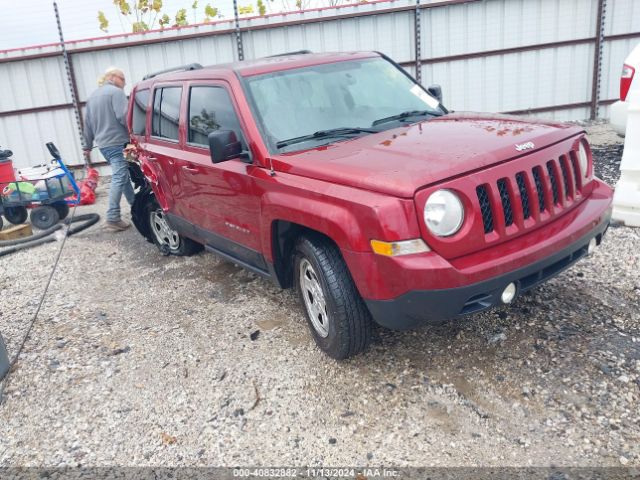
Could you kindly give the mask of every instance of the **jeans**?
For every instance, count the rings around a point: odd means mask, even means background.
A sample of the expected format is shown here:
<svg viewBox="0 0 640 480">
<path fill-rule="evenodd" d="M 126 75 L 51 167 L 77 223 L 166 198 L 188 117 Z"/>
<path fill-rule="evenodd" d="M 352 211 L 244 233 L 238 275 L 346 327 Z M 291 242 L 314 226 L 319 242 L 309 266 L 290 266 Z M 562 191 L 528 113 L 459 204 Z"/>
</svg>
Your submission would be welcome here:
<svg viewBox="0 0 640 480">
<path fill-rule="evenodd" d="M 107 213 L 107 222 L 117 222 L 121 220 L 120 211 L 120 203 L 123 192 L 126 199 L 131 206 L 133 204 L 135 194 L 131 183 L 128 164 L 123 155 L 123 146 L 110 146 L 99 148 L 102 154 L 111 166 L 112 170 L 112 175 L 109 196 L 109 203 Z"/>
</svg>

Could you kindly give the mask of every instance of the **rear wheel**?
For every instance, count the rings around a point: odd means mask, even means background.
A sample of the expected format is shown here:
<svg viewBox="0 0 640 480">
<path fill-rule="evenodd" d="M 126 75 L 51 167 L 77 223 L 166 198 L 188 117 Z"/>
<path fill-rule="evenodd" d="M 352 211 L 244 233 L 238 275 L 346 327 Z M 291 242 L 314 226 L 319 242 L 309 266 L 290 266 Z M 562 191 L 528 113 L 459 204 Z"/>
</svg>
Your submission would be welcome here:
<svg viewBox="0 0 640 480">
<path fill-rule="evenodd" d="M 28 212 L 26 208 L 21 206 L 16 207 L 6 207 L 4 210 L 4 215 L 7 221 L 15 225 L 22 224 L 27 220 L 28 216 Z"/>
<path fill-rule="evenodd" d="M 370 314 L 355 286 L 348 269 L 337 247 L 330 241 L 320 236 L 305 236 L 300 239 L 296 247 L 294 266 L 295 283 L 300 300 L 304 308 L 310 329 L 316 343 L 326 354 L 335 359 L 345 359 L 364 351 L 371 341 L 373 324 Z"/>
<path fill-rule="evenodd" d="M 55 208 L 58 213 L 60 220 L 61 220 L 65 219 L 68 215 L 70 211 L 70 209 L 69 205 L 65 202 L 58 202 L 51 205 Z"/>
<path fill-rule="evenodd" d="M 150 196 L 146 206 L 146 217 L 149 227 L 149 231 L 153 241 L 163 254 L 169 254 L 181 256 L 187 256 L 195 254 L 203 249 L 203 246 L 192 240 L 181 235 L 168 224 L 166 215 L 153 196 Z"/>
<path fill-rule="evenodd" d="M 56 224 L 60 220 L 58 212 L 53 206 L 48 205 L 44 205 L 32 209 L 30 214 L 30 218 L 32 225 L 39 229 L 44 230 L 49 228 Z"/>
</svg>

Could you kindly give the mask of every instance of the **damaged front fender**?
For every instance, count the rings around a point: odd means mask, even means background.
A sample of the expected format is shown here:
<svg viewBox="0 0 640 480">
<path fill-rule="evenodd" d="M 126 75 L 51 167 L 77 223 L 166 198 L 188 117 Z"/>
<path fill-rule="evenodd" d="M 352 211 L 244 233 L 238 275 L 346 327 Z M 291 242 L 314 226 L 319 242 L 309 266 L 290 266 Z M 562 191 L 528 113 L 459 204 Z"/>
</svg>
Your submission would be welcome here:
<svg viewBox="0 0 640 480">
<path fill-rule="evenodd" d="M 153 243 L 153 239 L 148 220 L 148 206 L 151 201 L 153 201 L 154 194 L 149 185 L 148 185 L 138 190 L 135 196 L 134 202 L 131 207 L 131 217 L 134 225 L 141 235 L 145 237 L 150 243 Z"/>
<path fill-rule="evenodd" d="M 147 220 L 148 210 L 147 205 L 153 200 L 154 194 L 151 185 L 142 171 L 138 163 L 130 162 L 129 168 L 131 179 L 136 189 L 134 201 L 131 207 L 131 217 L 134 225 L 141 235 L 147 239 L 150 243 L 153 243 L 152 233 L 150 230 L 148 219 Z"/>
</svg>

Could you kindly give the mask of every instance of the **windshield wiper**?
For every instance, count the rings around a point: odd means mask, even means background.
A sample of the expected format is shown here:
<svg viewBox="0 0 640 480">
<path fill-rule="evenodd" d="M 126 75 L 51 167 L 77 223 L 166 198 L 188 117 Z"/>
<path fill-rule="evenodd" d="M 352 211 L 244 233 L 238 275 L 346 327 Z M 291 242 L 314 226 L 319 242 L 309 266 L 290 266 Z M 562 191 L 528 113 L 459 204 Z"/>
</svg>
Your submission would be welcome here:
<svg viewBox="0 0 640 480">
<path fill-rule="evenodd" d="M 429 115 L 438 116 L 439 114 L 435 113 L 431 110 L 410 110 L 412 111 L 407 111 L 391 116 L 378 119 L 373 122 L 372 125 L 373 126 L 398 120 L 403 120 L 410 117 L 424 116 Z"/>
<path fill-rule="evenodd" d="M 276 143 L 276 148 L 282 148 L 293 144 L 300 143 L 310 140 L 347 135 L 362 133 L 377 133 L 380 131 L 370 128 L 348 127 L 344 127 L 338 128 L 317 131 L 312 134 L 302 136 L 280 141 Z"/>
</svg>

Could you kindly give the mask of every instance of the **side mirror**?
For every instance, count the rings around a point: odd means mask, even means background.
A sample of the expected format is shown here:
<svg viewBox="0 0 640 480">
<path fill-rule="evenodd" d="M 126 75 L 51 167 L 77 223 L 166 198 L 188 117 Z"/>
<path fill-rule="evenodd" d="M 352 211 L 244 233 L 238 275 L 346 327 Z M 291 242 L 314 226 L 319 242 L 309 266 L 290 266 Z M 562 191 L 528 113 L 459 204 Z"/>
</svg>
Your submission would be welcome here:
<svg viewBox="0 0 640 480">
<path fill-rule="evenodd" d="M 432 85 L 427 88 L 428 93 L 435 98 L 441 103 L 443 98 L 442 95 L 442 89 L 440 85 L 436 84 Z"/>
<path fill-rule="evenodd" d="M 216 130 L 208 134 L 208 139 L 211 158 L 213 163 L 218 163 L 241 156 L 242 152 L 242 146 L 234 131 L 230 130 Z"/>
</svg>

